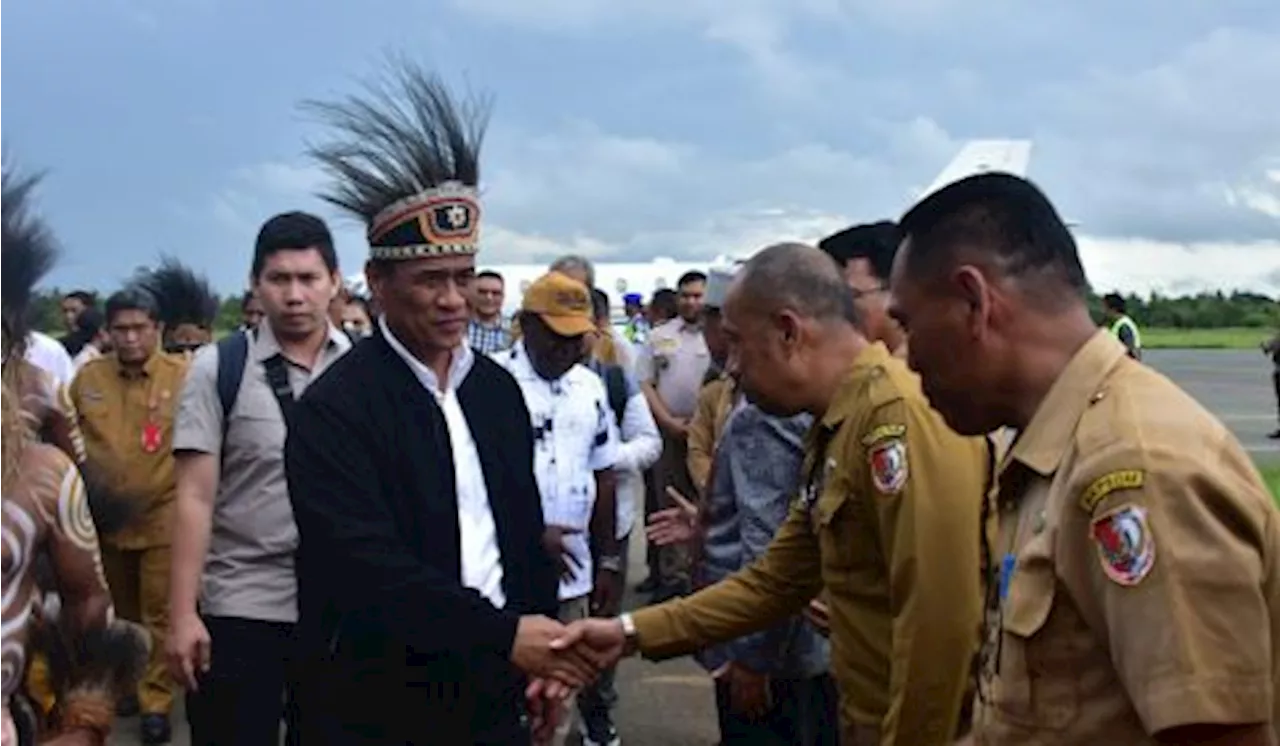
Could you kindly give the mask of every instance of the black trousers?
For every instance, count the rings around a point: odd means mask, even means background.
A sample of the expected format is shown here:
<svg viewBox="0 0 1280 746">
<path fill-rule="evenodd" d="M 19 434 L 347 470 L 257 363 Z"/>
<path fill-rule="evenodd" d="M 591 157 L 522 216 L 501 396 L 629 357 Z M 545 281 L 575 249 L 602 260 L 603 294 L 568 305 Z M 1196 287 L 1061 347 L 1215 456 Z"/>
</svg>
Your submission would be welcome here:
<svg viewBox="0 0 1280 746">
<path fill-rule="evenodd" d="M 1278 370 L 1273 372 L 1272 378 L 1277 402 L 1277 406 L 1278 416 L 1280 416 L 1280 370 Z"/>
<path fill-rule="evenodd" d="M 297 744 L 293 699 L 295 661 L 294 656 L 293 624 L 227 617 L 203 616 L 203 620 L 212 641 L 211 669 L 198 678 L 199 690 L 187 693 L 186 702 L 192 746 L 279 746 L 282 719 L 289 725 L 286 744 Z"/>
<path fill-rule="evenodd" d="M 722 745 L 727 746 L 835 746 L 839 745 L 838 694 L 834 681 L 827 673 L 816 677 L 797 679 L 770 679 L 770 687 L 774 706 L 764 717 L 754 720 L 738 716 L 731 711 L 729 687 L 726 680 L 717 681 L 715 687 L 716 702 Z"/>
</svg>

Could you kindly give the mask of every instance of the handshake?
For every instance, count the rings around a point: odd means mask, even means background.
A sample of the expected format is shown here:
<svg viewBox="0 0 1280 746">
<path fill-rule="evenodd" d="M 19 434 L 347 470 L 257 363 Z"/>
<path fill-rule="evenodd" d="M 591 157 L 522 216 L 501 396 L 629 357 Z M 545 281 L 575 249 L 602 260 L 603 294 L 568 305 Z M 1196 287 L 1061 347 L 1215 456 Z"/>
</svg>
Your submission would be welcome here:
<svg viewBox="0 0 1280 746">
<path fill-rule="evenodd" d="M 567 625 L 543 616 L 528 615 L 520 618 L 510 658 L 512 663 L 530 678 L 526 698 L 536 743 L 546 742 L 554 732 L 565 701 L 574 691 L 593 682 L 601 672 L 612 666 L 627 653 L 627 640 L 622 623 L 617 619 L 587 619 L 573 622 Z"/>
</svg>

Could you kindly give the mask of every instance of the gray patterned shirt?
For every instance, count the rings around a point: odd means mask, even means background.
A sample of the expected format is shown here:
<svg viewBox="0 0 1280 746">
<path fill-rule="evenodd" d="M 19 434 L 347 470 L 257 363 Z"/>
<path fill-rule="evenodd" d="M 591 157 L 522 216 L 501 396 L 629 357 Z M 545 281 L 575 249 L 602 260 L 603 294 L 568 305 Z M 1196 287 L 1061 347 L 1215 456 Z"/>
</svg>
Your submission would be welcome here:
<svg viewBox="0 0 1280 746">
<path fill-rule="evenodd" d="M 715 453 L 712 482 L 707 499 L 703 556 L 697 579 L 699 587 L 713 584 L 759 559 L 786 518 L 799 481 L 804 452 L 803 440 L 813 421 L 807 413 L 787 418 L 771 417 L 750 403 L 737 406 L 728 419 Z M 829 663 L 829 643 L 813 626 L 798 615 L 777 626 L 700 652 L 696 658 L 710 672 L 733 660 L 753 670 L 784 678 L 806 678 L 827 672 Z"/>
</svg>

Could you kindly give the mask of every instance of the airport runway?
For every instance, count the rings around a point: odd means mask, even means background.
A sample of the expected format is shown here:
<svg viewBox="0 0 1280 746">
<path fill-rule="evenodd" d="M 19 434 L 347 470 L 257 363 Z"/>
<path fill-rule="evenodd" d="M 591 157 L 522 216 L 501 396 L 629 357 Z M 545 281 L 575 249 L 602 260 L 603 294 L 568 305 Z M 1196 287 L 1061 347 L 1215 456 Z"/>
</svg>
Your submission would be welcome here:
<svg viewBox="0 0 1280 746">
<path fill-rule="evenodd" d="M 1257 351 L 1150 350 L 1146 354 L 1145 361 L 1171 378 L 1223 420 L 1258 459 L 1280 458 L 1280 442 L 1265 438 L 1277 426 L 1276 403 L 1272 389 L 1270 361 Z M 627 746 L 709 746 L 717 741 L 713 692 L 708 678 L 688 658 L 659 664 L 633 660 L 623 662 L 618 683 L 620 698 L 618 717 L 619 730 Z M 137 745 L 137 719 L 122 721 L 109 742 L 114 746 Z M 643 547 L 633 541 L 631 578 L 644 578 Z M 175 717 L 175 746 L 188 746 L 189 742 L 180 710 Z M 634 607 L 646 601 L 632 593 L 627 607 Z"/>
<path fill-rule="evenodd" d="M 1277 406 L 1271 378 L 1273 367 L 1269 359 L 1256 350 L 1148 350 L 1143 360 L 1172 379 L 1224 422 L 1257 459 L 1280 459 L 1280 441 L 1265 437 L 1277 429 Z"/>
</svg>

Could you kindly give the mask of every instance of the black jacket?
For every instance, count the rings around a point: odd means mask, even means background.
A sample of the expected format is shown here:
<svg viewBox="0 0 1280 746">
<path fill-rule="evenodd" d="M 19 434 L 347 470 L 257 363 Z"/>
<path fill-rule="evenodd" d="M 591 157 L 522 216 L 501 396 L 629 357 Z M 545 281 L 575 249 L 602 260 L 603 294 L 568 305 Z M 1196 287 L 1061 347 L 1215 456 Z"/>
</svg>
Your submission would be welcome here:
<svg viewBox="0 0 1280 746">
<path fill-rule="evenodd" d="M 533 468 L 533 440 L 523 396 L 511 375 L 481 354 L 457 392 L 480 457 L 501 552 L 506 608 L 497 610 L 477 592 L 461 585 L 460 543 L 452 451 L 442 409 L 379 332 L 358 344 L 311 385 L 291 413 L 285 455 L 289 492 L 300 537 L 297 563 L 303 686 L 299 700 L 305 743 L 502 743 L 520 739 L 523 678 L 508 662 L 520 614 L 556 615 L 558 579 L 541 542 L 544 524 Z"/>
</svg>

